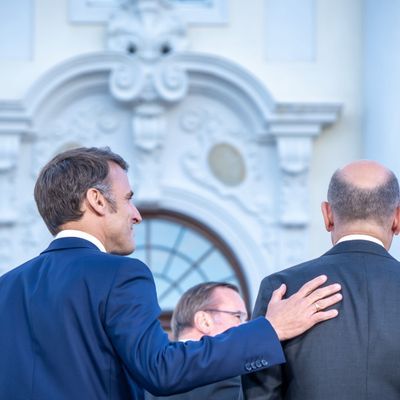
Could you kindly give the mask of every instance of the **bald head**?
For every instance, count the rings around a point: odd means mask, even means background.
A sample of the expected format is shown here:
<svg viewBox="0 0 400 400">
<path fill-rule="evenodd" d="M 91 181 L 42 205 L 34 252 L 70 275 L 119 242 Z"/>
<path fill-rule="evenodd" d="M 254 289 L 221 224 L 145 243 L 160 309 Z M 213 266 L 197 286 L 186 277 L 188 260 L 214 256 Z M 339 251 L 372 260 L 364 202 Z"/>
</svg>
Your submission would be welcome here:
<svg viewBox="0 0 400 400">
<path fill-rule="evenodd" d="M 342 168 L 337 171 L 337 176 L 349 185 L 352 185 L 360 189 L 373 190 L 387 183 L 393 174 L 392 172 L 382 165 L 374 161 L 364 160 L 360 160 L 351 163 Z"/>
<path fill-rule="evenodd" d="M 335 172 L 330 183 L 328 193 L 328 200 L 337 220 L 342 223 L 346 223 L 363 220 L 385 225 L 390 222 L 390 219 L 399 203 L 399 184 L 393 172 L 377 162 L 365 160 L 361 160 L 349 164 Z"/>
</svg>

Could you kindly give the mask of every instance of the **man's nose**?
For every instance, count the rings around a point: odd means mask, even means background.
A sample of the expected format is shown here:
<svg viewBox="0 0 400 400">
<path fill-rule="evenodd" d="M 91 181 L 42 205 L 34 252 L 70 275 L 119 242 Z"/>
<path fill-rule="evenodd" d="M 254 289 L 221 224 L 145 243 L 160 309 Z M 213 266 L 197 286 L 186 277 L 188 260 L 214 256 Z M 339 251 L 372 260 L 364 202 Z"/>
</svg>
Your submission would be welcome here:
<svg viewBox="0 0 400 400">
<path fill-rule="evenodd" d="M 142 220 L 142 217 L 139 211 L 136 207 L 137 206 L 132 205 L 133 209 L 134 209 L 133 218 L 135 224 L 139 224 Z"/>
</svg>

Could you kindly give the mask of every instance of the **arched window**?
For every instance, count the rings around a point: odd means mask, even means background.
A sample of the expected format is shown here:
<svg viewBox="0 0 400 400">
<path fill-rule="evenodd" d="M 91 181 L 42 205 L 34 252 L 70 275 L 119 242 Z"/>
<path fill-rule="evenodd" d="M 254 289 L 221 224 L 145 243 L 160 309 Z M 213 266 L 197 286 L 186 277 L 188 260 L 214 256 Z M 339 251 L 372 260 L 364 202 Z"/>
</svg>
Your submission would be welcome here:
<svg viewBox="0 0 400 400">
<path fill-rule="evenodd" d="M 135 227 L 136 249 L 132 256 L 145 262 L 151 269 L 155 279 L 159 303 L 163 311 L 161 320 L 165 329 L 169 327 L 170 317 L 175 306 L 181 295 L 189 288 L 199 283 L 207 281 L 222 281 L 236 284 L 240 289 L 243 297 L 248 305 L 248 290 L 243 273 L 238 261 L 229 247 L 221 238 L 204 225 L 193 219 L 178 213 L 164 210 L 150 211 L 142 211 L 143 222 Z"/>
</svg>

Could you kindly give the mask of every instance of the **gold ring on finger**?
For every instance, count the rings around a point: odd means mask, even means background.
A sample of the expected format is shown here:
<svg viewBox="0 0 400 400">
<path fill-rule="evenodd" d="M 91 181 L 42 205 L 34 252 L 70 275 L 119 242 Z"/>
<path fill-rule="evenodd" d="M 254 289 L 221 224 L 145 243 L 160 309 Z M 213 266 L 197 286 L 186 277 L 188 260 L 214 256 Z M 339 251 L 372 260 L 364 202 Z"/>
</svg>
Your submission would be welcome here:
<svg viewBox="0 0 400 400">
<path fill-rule="evenodd" d="M 319 302 L 315 302 L 314 305 L 317 313 L 318 312 L 323 308 L 317 303 Z"/>
</svg>

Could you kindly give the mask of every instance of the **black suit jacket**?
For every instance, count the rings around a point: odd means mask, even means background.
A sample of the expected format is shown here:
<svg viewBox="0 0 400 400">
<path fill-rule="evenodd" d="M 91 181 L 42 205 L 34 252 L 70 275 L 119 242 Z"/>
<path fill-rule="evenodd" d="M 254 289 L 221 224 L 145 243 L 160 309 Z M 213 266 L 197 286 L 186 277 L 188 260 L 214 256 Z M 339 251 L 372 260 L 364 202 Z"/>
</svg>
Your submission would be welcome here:
<svg viewBox="0 0 400 400">
<path fill-rule="evenodd" d="M 240 377 L 235 377 L 230 379 L 229 379 L 204 386 L 194 389 L 191 391 L 183 393 L 170 396 L 156 397 L 147 393 L 146 400 L 243 400 L 242 394 Z"/>
<path fill-rule="evenodd" d="M 262 282 L 254 311 L 254 317 L 263 314 L 273 291 L 282 283 L 287 283 L 289 296 L 296 291 L 307 281 L 323 273 L 328 275 L 329 283 L 339 282 L 342 286 L 343 301 L 337 306 L 340 314 L 337 318 L 318 325 L 299 337 L 285 342 L 283 346 L 287 361 L 286 365 L 242 378 L 246 399 L 324 400 L 400 400 L 400 264 L 381 246 L 370 241 L 356 240 L 339 243 L 319 258 L 282 271 L 265 278 Z"/>
<path fill-rule="evenodd" d="M 199 342 L 170 343 L 158 320 L 160 313 L 152 274 L 145 264 L 135 259 L 102 253 L 91 242 L 76 238 L 55 239 L 42 254 L 0 277 L 0 400 L 38 399 L 43 400 L 101 400 L 144 399 L 143 388 L 160 396 L 185 391 L 201 385 L 245 373 L 250 369 L 258 369 L 284 361 L 278 338 L 266 319 L 262 318 L 213 337 L 206 337 Z"/>
</svg>

